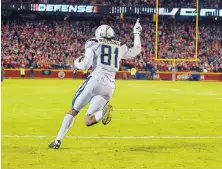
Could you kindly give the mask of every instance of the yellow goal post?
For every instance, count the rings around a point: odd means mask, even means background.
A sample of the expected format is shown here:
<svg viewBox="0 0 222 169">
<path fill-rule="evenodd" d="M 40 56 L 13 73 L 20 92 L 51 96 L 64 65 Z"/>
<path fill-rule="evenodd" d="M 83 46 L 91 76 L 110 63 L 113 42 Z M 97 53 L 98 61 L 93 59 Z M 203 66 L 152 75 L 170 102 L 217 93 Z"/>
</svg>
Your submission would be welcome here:
<svg viewBox="0 0 222 169">
<path fill-rule="evenodd" d="M 175 68 L 176 62 L 197 62 L 198 60 L 198 43 L 199 27 L 199 0 L 196 0 L 196 23 L 195 30 L 196 28 L 195 41 L 195 57 L 192 59 L 162 59 L 158 58 L 158 41 L 159 35 L 158 37 L 159 25 L 159 0 L 156 0 L 155 17 L 156 17 L 155 24 L 156 22 L 155 28 L 156 26 L 155 37 L 155 60 L 158 61 L 171 61 L 173 62 L 172 79 L 173 80 L 175 80 L 175 72 L 176 74 Z"/>
</svg>

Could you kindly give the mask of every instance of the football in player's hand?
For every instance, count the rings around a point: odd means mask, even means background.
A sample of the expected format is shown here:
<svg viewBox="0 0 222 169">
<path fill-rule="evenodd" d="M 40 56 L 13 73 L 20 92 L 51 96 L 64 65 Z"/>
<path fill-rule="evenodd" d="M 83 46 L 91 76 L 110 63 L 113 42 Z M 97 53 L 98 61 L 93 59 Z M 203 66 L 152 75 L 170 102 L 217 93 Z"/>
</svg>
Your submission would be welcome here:
<svg viewBox="0 0 222 169">
<path fill-rule="evenodd" d="M 84 56 L 82 56 L 79 60 L 80 63 L 84 58 Z"/>
<path fill-rule="evenodd" d="M 80 62 L 84 59 L 84 55 L 79 56 L 76 60 L 78 60 L 78 62 Z"/>
</svg>

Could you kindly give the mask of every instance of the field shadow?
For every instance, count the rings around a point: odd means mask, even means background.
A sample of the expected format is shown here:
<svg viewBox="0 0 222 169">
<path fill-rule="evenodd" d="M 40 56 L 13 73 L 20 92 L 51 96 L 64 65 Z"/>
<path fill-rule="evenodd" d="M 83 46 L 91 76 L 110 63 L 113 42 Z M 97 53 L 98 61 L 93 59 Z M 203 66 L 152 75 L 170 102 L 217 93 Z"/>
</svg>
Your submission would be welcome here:
<svg viewBox="0 0 222 169">
<path fill-rule="evenodd" d="M 127 149 L 128 151 L 143 152 L 152 152 L 156 153 L 160 152 L 163 153 L 167 153 L 171 150 L 174 149 L 178 149 L 178 152 L 182 147 L 182 149 L 186 148 L 190 149 L 188 148 L 197 149 L 204 149 L 205 147 L 206 146 L 202 143 L 198 143 L 200 144 L 196 143 L 195 144 L 193 143 L 176 143 L 178 144 L 170 145 L 158 145 L 152 146 L 154 145 L 138 146 L 128 147 Z"/>
<path fill-rule="evenodd" d="M 184 148 L 188 149 L 192 149 L 201 150 L 205 149 L 206 145 L 202 143 L 189 143 L 186 142 L 182 143 L 173 143 L 170 145 L 139 145 L 135 146 L 131 145 L 122 145 L 119 147 L 115 147 L 114 150 L 117 149 L 120 151 L 122 151 L 122 150 L 126 152 L 129 151 L 133 152 L 137 152 L 162 153 L 167 153 L 173 150 L 173 149 L 177 149 L 179 151 L 180 149 L 184 149 Z M 103 149 L 107 149 L 111 150 L 110 147 L 103 146 L 91 147 L 83 147 L 75 146 L 71 146 L 69 147 L 60 147 L 59 150 L 61 151 L 65 150 L 67 151 L 72 150 L 74 149 L 78 151 L 81 150 L 85 150 L 85 149 L 89 150 L 93 150 L 102 148 Z"/>
</svg>

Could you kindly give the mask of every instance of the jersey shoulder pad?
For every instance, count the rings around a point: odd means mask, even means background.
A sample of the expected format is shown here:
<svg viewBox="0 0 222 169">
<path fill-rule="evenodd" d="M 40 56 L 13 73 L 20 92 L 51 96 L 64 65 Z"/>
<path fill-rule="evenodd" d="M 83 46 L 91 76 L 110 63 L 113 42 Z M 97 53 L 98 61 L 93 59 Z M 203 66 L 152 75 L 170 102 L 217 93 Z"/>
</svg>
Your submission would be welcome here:
<svg viewBox="0 0 222 169">
<path fill-rule="evenodd" d="M 85 44 L 85 49 L 88 48 L 95 46 L 98 42 L 99 41 L 95 38 L 90 38 L 92 39 L 87 40 Z"/>
</svg>

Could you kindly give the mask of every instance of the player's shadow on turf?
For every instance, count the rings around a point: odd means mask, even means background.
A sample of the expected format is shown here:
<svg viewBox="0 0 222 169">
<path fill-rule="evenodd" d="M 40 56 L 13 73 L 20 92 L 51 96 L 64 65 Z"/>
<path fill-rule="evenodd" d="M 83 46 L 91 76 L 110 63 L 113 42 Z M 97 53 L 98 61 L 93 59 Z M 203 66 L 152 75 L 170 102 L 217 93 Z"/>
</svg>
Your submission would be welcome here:
<svg viewBox="0 0 222 169">
<path fill-rule="evenodd" d="M 163 153 L 165 153 L 163 152 L 168 153 L 168 150 L 173 149 L 188 148 L 197 149 L 195 148 L 199 149 L 203 147 L 201 144 L 190 144 L 186 143 L 184 144 L 180 144 L 165 146 L 157 146 L 159 145 L 153 146 L 145 146 L 131 147 L 127 149 L 130 151 L 138 151 L 149 152 L 153 152 L 157 153 L 159 152 Z"/>
<path fill-rule="evenodd" d="M 144 147 L 146 146 L 143 146 L 139 147 L 135 147 L 129 148 L 129 151 L 136 151 L 151 152 L 160 152 L 160 150 L 162 154 L 162 150 L 166 150 L 171 148 L 175 148 L 173 147 L 171 147 L 167 146 L 169 147 L 165 146 L 148 146 Z"/>
<path fill-rule="evenodd" d="M 59 150 L 69 150 L 78 149 L 76 147 L 60 147 Z"/>
</svg>

